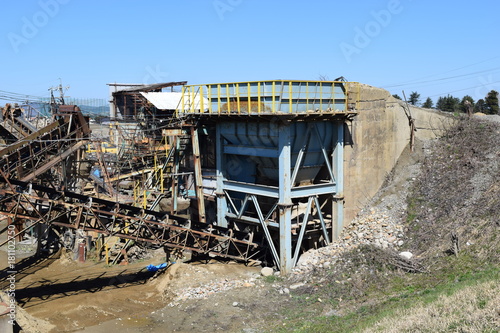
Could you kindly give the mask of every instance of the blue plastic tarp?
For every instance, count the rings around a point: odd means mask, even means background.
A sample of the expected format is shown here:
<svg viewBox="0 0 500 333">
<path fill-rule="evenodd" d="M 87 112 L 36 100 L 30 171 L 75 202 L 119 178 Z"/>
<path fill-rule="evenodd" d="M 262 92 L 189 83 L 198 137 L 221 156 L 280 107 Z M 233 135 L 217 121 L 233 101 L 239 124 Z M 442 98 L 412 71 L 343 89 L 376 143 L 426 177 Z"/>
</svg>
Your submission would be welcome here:
<svg viewBox="0 0 500 333">
<path fill-rule="evenodd" d="M 163 263 L 158 265 L 153 265 L 151 264 L 146 267 L 147 270 L 151 272 L 155 272 L 159 270 L 160 269 L 167 267 L 167 263 Z"/>
</svg>

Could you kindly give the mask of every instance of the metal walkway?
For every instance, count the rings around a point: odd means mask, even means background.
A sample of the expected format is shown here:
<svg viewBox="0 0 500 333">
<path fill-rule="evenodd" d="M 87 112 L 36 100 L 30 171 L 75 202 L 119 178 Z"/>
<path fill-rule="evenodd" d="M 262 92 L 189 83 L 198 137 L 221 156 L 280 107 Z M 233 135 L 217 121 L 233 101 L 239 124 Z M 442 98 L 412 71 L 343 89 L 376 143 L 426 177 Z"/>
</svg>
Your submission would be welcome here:
<svg viewBox="0 0 500 333">
<path fill-rule="evenodd" d="M 335 81 L 300 81 L 275 80 L 271 81 L 236 82 L 198 85 L 183 85 L 181 100 L 176 111 L 177 116 L 196 115 L 261 115 L 302 115 L 311 114 L 321 115 L 354 114 L 354 110 L 359 98 L 358 90 L 359 84 L 353 82 Z"/>
</svg>

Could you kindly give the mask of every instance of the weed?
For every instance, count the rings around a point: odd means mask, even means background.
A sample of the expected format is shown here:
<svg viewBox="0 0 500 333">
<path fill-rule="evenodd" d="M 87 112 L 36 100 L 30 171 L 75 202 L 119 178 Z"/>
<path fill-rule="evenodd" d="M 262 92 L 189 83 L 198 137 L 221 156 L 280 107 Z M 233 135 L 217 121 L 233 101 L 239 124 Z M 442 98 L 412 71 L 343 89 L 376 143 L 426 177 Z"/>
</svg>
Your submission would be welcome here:
<svg viewBox="0 0 500 333">
<path fill-rule="evenodd" d="M 283 278 L 278 276 L 272 275 L 267 276 L 263 277 L 263 279 L 266 283 L 270 283 L 270 284 L 283 281 Z"/>
</svg>

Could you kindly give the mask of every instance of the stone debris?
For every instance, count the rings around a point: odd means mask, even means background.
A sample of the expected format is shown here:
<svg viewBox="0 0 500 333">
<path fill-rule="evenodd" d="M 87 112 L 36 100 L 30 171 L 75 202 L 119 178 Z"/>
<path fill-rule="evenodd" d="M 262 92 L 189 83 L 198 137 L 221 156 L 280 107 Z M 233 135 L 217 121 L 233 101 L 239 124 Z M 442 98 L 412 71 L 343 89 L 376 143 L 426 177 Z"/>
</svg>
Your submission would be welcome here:
<svg viewBox="0 0 500 333">
<path fill-rule="evenodd" d="M 273 284 L 273 288 L 281 295 L 288 295 L 293 291 L 301 288 L 307 285 L 309 273 L 316 269 L 329 269 L 334 266 L 343 252 L 355 249 L 361 245 L 371 245 L 386 249 L 391 248 L 397 250 L 404 242 L 404 232 L 401 220 L 389 212 L 379 208 L 371 208 L 366 211 L 361 211 L 351 224 L 344 229 L 341 237 L 333 242 L 329 246 L 310 250 L 302 254 L 296 266 L 292 271 L 292 275 L 280 284 Z M 173 307 L 188 299 L 205 299 L 214 294 L 236 288 L 257 287 L 258 276 L 248 279 L 224 279 L 211 281 L 198 286 L 179 290 L 174 296 L 169 306 Z M 260 275 L 265 277 L 276 275 L 272 267 L 265 267 L 261 269 Z M 401 252 L 400 256 L 405 257 L 404 253 L 411 254 L 410 252 Z"/>
<path fill-rule="evenodd" d="M 305 285 L 305 283 L 299 282 L 300 283 L 296 283 L 289 286 L 289 289 L 294 290 Z"/>
<path fill-rule="evenodd" d="M 341 237 L 325 247 L 310 250 L 302 254 L 292 272 L 291 276 L 286 277 L 280 284 L 273 284 L 272 287 L 281 295 L 288 295 L 292 292 L 306 286 L 310 279 L 308 277 L 313 270 L 321 269 L 326 270 L 331 269 L 340 259 L 342 253 L 355 249 L 362 245 L 372 245 L 384 249 L 391 249 L 398 250 L 404 243 L 404 232 L 402 222 L 398 211 L 392 212 L 382 208 L 371 207 L 367 210 L 362 210 L 349 226 L 345 227 Z M 178 290 L 168 305 L 173 307 L 188 299 L 205 299 L 217 293 L 236 288 L 260 287 L 258 275 L 247 279 L 220 279 L 203 283 L 198 286 Z M 263 267 L 259 274 L 264 277 L 278 275 L 271 267 Z M 400 252 L 401 257 L 409 260 L 413 255 L 409 252 Z M 232 306 L 239 306 L 238 302 L 234 302 Z"/>
<path fill-rule="evenodd" d="M 416 156 L 412 158 L 408 150 L 407 162 L 396 165 L 394 172 L 388 175 L 389 182 L 372 198 L 349 225 L 345 226 L 339 239 L 335 240 L 328 246 L 317 249 L 312 249 L 301 255 L 296 266 L 288 278 L 289 281 L 309 281 L 313 271 L 318 270 L 330 270 L 335 269 L 337 263 L 342 262 L 341 255 L 346 252 L 354 250 L 360 246 L 367 245 L 375 246 L 384 249 L 400 252 L 406 244 L 405 225 L 407 206 L 406 200 L 411 185 L 421 171 L 421 164 Z M 433 143 L 429 142 L 422 142 L 424 148 Z"/>
<path fill-rule="evenodd" d="M 281 294 L 290 294 L 290 290 L 288 288 L 284 287 L 285 288 L 278 288 L 278 293 Z"/>
<path fill-rule="evenodd" d="M 274 271 L 273 272 L 273 268 L 269 267 L 263 267 L 261 271 L 261 275 L 265 277 L 273 275 Z"/>
<path fill-rule="evenodd" d="M 400 252 L 399 255 L 400 256 L 405 259 L 410 260 L 413 256 L 414 255 L 410 252 L 406 251 L 402 252 Z"/>
<path fill-rule="evenodd" d="M 217 293 L 240 287 L 255 287 L 256 283 L 256 278 L 250 278 L 248 279 L 242 280 L 224 279 L 211 281 L 200 286 L 196 287 L 188 288 L 178 291 L 172 301 L 167 306 L 173 307 L 179 305 L 183 301 L 190 299 L 205 299 Z"/>
<path fill-rule="evenodd" d="M 399 249 L 404 243 L 404 229 L 400 218 L 394 217 L 395 214 L 384 209 L 371 207 L 366 211 L 361 211 L 351 224 L 345 227 L 341 237 L 333 242 L 329 246 L 316 249 L 312 249 L 302 254 L 298 261 L 297 266 L 292 270 L 297 276 L 311 271 L 316 268 L 327 269 L 334 265 L 336 261 L 342 253 L 356 248 L 361 245 L 372 245 L 384 249 Z"/>
</svg>

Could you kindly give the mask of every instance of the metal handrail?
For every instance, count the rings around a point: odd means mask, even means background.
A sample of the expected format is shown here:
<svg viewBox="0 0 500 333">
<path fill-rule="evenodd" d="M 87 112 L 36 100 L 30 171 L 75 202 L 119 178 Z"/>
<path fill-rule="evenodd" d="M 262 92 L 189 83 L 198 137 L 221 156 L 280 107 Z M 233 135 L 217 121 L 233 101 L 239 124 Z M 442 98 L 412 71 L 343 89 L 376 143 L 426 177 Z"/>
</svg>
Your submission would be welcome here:
<svg viewBox="0 0 500 333">
<path fill-rule="evenodd" d="M 359 89 L 352 89 L 353 85 L 360 85 L 355 82 L 332 81 L 289 80 L 269 80 L 265 81 L 257 81 L 222 83 L 194 85 L 187 85 L 182 87 L 182 97 L 176 112 L 178 116 L 189 114 L 228 115 L 294 114 L 298 114 L 315 112 L 322 113 L 347 113 L 353 110 L 351 105 L 353 100 L 356 108 L 359 98 Z"/>
</svg>

